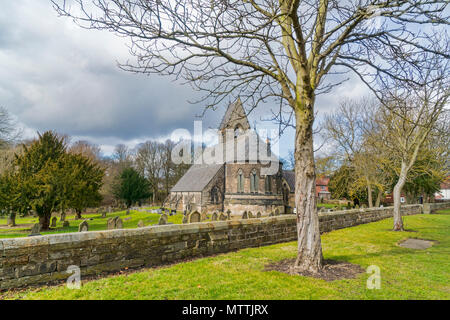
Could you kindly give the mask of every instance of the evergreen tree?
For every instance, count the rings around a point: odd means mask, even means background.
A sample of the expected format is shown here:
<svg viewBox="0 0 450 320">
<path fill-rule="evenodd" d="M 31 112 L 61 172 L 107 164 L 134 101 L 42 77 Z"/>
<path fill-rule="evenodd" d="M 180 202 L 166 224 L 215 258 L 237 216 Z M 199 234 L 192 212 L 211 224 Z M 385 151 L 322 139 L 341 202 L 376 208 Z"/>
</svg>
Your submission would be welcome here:
<svg viewBox="0 0 450 320">
<path fill-rule="evenodd" d="M 116 198 L 123 200 L 128 208 L 133 204 L 139 201 L 141 201 L 151 196 L 150 189 L 150 184 L 147 179 L 140 174 L 133 168 L 129 167 L 124 169 L 121 174 L 115 186 L 114 191 Z"/>
</svg>

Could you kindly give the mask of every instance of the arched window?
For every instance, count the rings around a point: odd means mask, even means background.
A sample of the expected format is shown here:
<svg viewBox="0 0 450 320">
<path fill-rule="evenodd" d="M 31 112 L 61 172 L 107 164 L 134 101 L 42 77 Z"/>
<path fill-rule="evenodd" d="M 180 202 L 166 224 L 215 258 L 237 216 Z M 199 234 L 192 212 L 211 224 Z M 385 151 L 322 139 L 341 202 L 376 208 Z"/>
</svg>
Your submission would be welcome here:
<svg viewBox="0 0 450 320">
<path fill-rule="evenodd" d="M 259 178 L 257 175 L 256 169 L 253 169 L 250 176 L 250 184 L 251 192 L 254 193 L 258 193 L 259 187 Z"/>
<path fill-rule="evenodd" d="M 243 193 L 244 191 L 244 178 L 243 173 L 241 169 L 238 170 L 237 181 L 237 192 L 239 193 Z"/>
<path fill-rule="evenodd" d="M 272 193 L 272 181 L 271 176 L 267 175 L 265 178 L 265 192 L 268 193 Z"/>
</svg>

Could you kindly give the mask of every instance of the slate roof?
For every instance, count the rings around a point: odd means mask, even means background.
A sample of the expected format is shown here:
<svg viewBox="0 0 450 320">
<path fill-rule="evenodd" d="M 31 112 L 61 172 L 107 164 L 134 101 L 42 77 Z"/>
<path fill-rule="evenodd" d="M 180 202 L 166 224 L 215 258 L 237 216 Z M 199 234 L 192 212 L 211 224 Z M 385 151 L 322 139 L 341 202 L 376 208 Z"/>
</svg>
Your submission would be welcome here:
<svg viewBox="0 0 450 320">
<path fill-rule="evenodd" d="M 291 170 L 283 170 L 283 177 L 286 181 L 287 182 L 290 189 L 290 192 L 294 192 L 295 190 L 295 172 Z"/>
<path fill-rule="evenodd" d="M 220 169 L 224 165 L 220 164 L 215 164 L 209 165 L 203 164 L 199 165 L 195 164 L 190 167 L 190 168 L 181 178 L 171 190 L 171 192 L 193 192 L 202 191 L 206 186 L 212 179 Z"/>
</svg>

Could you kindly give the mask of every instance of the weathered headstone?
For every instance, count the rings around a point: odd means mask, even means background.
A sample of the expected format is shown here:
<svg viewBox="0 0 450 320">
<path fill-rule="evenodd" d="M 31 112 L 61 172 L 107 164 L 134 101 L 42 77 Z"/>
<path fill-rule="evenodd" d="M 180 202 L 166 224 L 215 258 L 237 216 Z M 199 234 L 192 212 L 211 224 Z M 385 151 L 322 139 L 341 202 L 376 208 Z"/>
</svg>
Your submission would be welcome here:
<svg viewBox="0 0 450 320">
<path fill-rule="evenodd" d="M 63 228 L 69 227 L 70 225 L 69 221 L 64 221 L 63 224 Z"/>
<path fill-rule="evenodd" d="M 201 222 L 201 216 L 199 212 L 197 211 L 193 211 L 195 212 L 190 213 L 188 217 L 188 222 L 191 223 Z"/>
<path fill-rule="evenodd" d="M 167 214 L 162 214 L 159 219 L 158 223 L 159 225 L 163 225 L 167 224 L 168 220 L 168 218 Z"/>
<path fill-rule="evenodd" d="M 78 228 L 78 232 L 87 232 L 89 230 L 89 226 L 86 220 L 84 220 L 84 221 L 80 223 Z"/>
<path fill-rule="evenodd" d="M 226 213 L 227 213 L 227 219 L 230 220 L 231 220 L 231 211 L 228 209 Z"/>
<path fill-rule="evenodd" d="M 115 229 L 115 218 L 109 218 L 107 221 L 107 229 L 110 230 Z"/>
<path fill-rule="evenodd" d="M 222 221 L 226 221 L 227 219 L 227 215 L 225 215 L 222 211 L 219 215 L 219 220 Z"/>
<path fill-rule="evenodd" d="M 255 217 L 260 218 L 261 218 L 261 212 L 257 212 L 257 216 Z"/>
<path fill-rule="evenodd" d="M 253 215 L 251 211 L 250 210 L 247 214 L 249 219 L 252 219 L 253 217 Z"/>
<path fill-rule="evenodd" d="M 51 220 L 51 224 L 50 227 L 55 228 L 56 226 L 57 221 L 57 217 L 53 217 Z"/>
<path fill-rule="evenodd" d="M 31 233 L 27 236 L 36 236 L 40 235 L 40 225 L 41 224 L 37 223 L 36 224 L 35 223 L 31 229 Z"/>
<path fill-rule="evenodd" d="M 211 221 L 217 221 L 218 220 L 218 216 L 217 212 L 213 212 L 212 216 L 211 217 Z"/>
<path fill-rule="evenodd" d="M 145 226 L 143 221 L 141 220 L 139 221 L 137 226 L 139 227 L 137 228 L 141 228 Z"/>
<path fill-rule="evenodd" d="M 101 211 L 101 218 L 106 218 L 107 214 L 106 209 L 105 209 Z"/>
<path fill-rule="evenodd" d="M 123 227 L 123 222 L 121 218 L 120 217 L 116 217 L 115 220 L 115 229 L 122 229 Z"/>
<path fill-rule="evenodd" d="M 247 211 L 244 211 L 243 216 L 242 214 L 242 219 L 248 219 L 248 215 Z"/>
</svg>

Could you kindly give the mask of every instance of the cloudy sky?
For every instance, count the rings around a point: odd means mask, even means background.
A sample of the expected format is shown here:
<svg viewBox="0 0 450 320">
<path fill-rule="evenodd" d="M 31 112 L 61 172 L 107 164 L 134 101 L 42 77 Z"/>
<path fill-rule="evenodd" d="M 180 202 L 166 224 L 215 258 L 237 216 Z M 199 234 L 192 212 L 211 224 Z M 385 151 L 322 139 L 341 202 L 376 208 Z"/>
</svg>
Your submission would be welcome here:
<svg viewBox="0 0 450 320">
<path fill-rule="evenodd" d="M 129 57 L 125 40 L 110 33 L 83 29 L 76 26 L 70 19 L 58 17 L 47 0 L 16 0 L 2 2 L 0 13 L 0 106 L 5 107 L 17 120 L 24 131 L 24 138 L 34 137 L 37 131 L 53 130 L 72 136 L 73 141 L 83 139 L 99 145 L 105 155 L 110 154 L 116 144 L 123 143 L 133 148 L 137 143 L 150 139 L 166 139 L 176 128 L 185 128 L 193 132 L 193 123 L 202 112 L 202 105 L 191 105 L 187 101 L 199 96 L 190 86 L 172 82 L 169 78 L 156 75 L 147 76 L 131 74 L 117 68 L 117 61 L 126 61 Z M 318 99 L 317 108 L 321 113 L 331 111 L 342 97 L 357 97 L 367 93 L 362 83 L 355 79 L 347 82 L 331 93 Z M 217 127 L 227 106 L 221 105 L 216 112 L 207 111 L 203 119 L 203 128 Z M 283 134 L 280 151 L 282 157 L 293 147 L 293 131 Z M 259 112 L 250 116 L 251 126 L 260 124 L 260 119 L 269 111 L 271 106 L 262 106 Z"/>
</svg>

